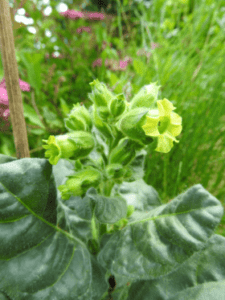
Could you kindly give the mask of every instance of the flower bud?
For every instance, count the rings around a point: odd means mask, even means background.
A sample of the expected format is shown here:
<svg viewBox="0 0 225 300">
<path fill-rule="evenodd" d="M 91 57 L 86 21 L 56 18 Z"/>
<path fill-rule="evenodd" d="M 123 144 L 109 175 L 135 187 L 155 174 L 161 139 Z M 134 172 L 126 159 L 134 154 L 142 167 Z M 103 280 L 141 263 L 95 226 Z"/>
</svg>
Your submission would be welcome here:
<svg viewBox="0 0 225 300">
<path fill-rule="evenodd" d="M 90 99 L 95 105 L 97 107 L 103 106 L 107 107 L 110 102 L 110 101 L 114 96 L 112 92 L 110 91 L 104 83 L 100 83 L 98 79 L 97 79 L 90 83 L 92 90 L 92 94 L 88 94 L 88 95 Z"/>
<path fill-rule="evenodd" d="M 109 179 L 115 179 L 122 178 L 126 171 L 122 165 L 118 163 L 113 163 L 115 164 L 111 164 L 106 167 L 106 172 Z"/>
<path fill-rule="evenodd" d="M 76 131 L 63 135 L 53 136 L 49 136 L 48 140 L 41 140 L 47 144 L 42 146 L 42 147 L 47 150 L 44 157 L 49 158 L 49 162 L 53 165 L 57 165 L 59 158 L 64 158 L 79 159 L 87 156 L 94 149 L 95 143 L 94 139 L 91 133 L 86 132 L 82 131 Z"/>
<path fill-rule="evenodd" d="M 89 112 L 86 108 L 85 106 L 81 106 L 80 103 L 76 103 L 78 104 L 74 104 L 74 106 L 67 118 L 64 119 L 65 125 L 65 126 L 68 130 L 77 131 L 77 130 L 82 131 L 91 131 L 92 127 L 92 121 L 91 116 Z"/>
<path fill-rule="evenodd" d="M 101 119 L 98 113 L 96 108 L 94 106 L 93 108 L 94 124 L 97 129 L 107 138 L 110 139 L 114 137 L 111 127 L 105 122 Z"/>
<path fill-rule="evenodd" d="M 128 205 L 127 208 L 127 218 L 131 216 L 133 214 L 134 210 L 135 210 L 133 205 Z"/>
<path fill-rule="evenodd" d="M 109 164 L 120 164 L 124 166 L 128 164 L 134 159 L 136 154 L 135 151 L 134 142 L 128 138 L 124 138 L 120 140 L 118 144 L 111 152 L 109 156 Z"/>
<path fill-rule="evenodd" d="M 100 184 L 102 180 L 102 176 L 101 172 L 94 168 L 90 166 L 83 170 L 76 173 L 75 175 L 67 176 L 69 178 L 64 185 L 61 185 L 57 188 L 60 190 L 62 199 L 64 200 L 68 200 L 71 196 L 81 196 L 85 194 L 87 190 L 91 187 L 96 187 Z"/>
<path fill-rule="evenodd" d="M 109 109 L 106 107 L 100 107 L 96 109 L 98 115 L 103 121 L 107 121 L 108 116 L 109 118 L 110 113 Z"/>
<path fill-rule="evenodd" d="M 116 97 L 111 100 L 110 107 L 110 111 L 113 116 L 113 117 L 117 117 L 119 116 L 125 111 L 126 107 L 126 100 L 123 94 L 120 94 L 116 96 Z"/>
<path fill-rule="evenodd" d="M 157 99 L 158 93 L 160 86 L 157 86 L 157 82 L 144 86 L 143 88 L 140 89 L 140 90 L 134 97 L 131 101 L 130 109 L 132 109 L 140 107 L 150 108 L 153 106 Z"/>
<path fill-rule="evenodd" d="M 124 115 L 116 124 L 117 128 L 126 136 L 133 140 L 139 141 L 139 142 L 144 144 L 145 145 L 150 144 L 153 140 L 153 139 L 146 135 L 145 132 L 142 127 L 145 123 L 147 113 L 148 113 L 149 109 L 141 108 L 137 108 L 131 110 Z"/>
</svg>

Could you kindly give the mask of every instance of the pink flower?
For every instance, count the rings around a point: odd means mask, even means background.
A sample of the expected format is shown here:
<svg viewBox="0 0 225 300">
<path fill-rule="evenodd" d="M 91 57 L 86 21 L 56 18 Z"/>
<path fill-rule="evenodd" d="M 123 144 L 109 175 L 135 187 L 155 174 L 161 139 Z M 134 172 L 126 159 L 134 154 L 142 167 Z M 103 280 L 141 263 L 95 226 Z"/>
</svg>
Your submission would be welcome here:
<svg viewBox="0 0 225 300">
<path fill-rule="evenodd" d="M 129 57 L 125 57 L 124 60 L 117 61 L 113 59 L 106 59 L 105 62 L 105 66 L 114 71 L 122 71 L 126 69 L 128 63 L 132 61 L 133 60 Z M 103 59 L 99 58 L 92 63 L 92 67 L 101 66 L 102 64 L 102 60 Z"/>
<path fill-rule="evenodd" d="M 90 33 L 91 31 L 91 27 L 86 27 L 82 26 L 84 27 L 80 27 L 77 29 L 77 33 L 83 33 L 81 32 L 85 31 Z"/>
<path fill-rule="evenodd" d="M 0 104 L 4 104 L 2 105 L 8 106 L 8 97 L 7 90 L 5 88 L 1 87 L 0 88 Z"/>
<path fill-rule="evenodd" d="M 122 69 L 127 67 L 128 61 L 120 61 L 120 63 L 119 64 L 121 69 Z"/>
<path fill-rule="evenodd" d="M 102 64 L 102 59 L 100 58 L 96 60 L 92 63 L 92 67 L 99 66 L 103 65 Z"/>
<path fill-rule="evenodd" d="M 3 113 L 3 118 L 4 116 L 6 120 L 7 120 L 10 114 L 10 113 L 9 109 L 6 109 Z"/>
<path fill-rule="evenodd" d="M 10 115 L 9 106 L 8 97 L 5 80 L 4 77 L 0 83 L 0 124 L 2 120 L 6 122 L 4 129 L 8 128 L 10 125 L 10 123 L 8 123 L 8 119 Z M 26 91 L 30 91 L 30 85 L 26 82 L 25 82 L 20 79 L 19 78 L 19 83 L 21 90 Z"/>
<path fill-rule="evenodd" d="M 105 16 L 103 13 L 95 12 L 87 12 L 86 14 L 86 18 L 90 19 L 91 20 L 102 20 L 106 17 Z"/>
<path fill-rule="evenodd" d="M 160 45 L 154 42 L 151 43 L 151 47 L 154 51 L 155 48 L 159 48 L 160 46 Z"/>
<path fill-rule="evenodd" d="M 22 91 L 28 91 L 29 93 L 30 89 L 30 85 L 26 82 L 25 82 L 20 79 L 19 80 L 19 84 Z M 3 79 L 0 83 L 0 87 L 6 89 L 5 77 L 4 79 L 3 77 Z"/>
<path fill-rule="evenodd" d="M 67 11 L 60 13 L 62 15 L 71 19 L 75 19 L 84 18 L 84 14 L 81 12 L 73 10 L 67 10 Z"/>
</svg>

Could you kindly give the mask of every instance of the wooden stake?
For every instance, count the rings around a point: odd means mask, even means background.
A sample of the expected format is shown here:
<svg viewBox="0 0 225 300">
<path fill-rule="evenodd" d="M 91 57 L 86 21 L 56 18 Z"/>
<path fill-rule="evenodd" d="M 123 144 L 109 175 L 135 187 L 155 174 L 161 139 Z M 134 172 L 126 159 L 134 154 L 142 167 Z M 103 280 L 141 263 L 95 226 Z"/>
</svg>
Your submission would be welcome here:
<svg viewBox="0 0 225 300">
<path fill-rule="evenodd" d="M 0 42 L 3 65 L 9 103 L 9 107 L 12 124 L 13 131 L 14 141 L 16 152 L 17 159 L 28 157 L 30 157 L 26 126 L 23 110 L 22 97 L 20 88 L 19 83 L 19 79 L 18 68 L 15 53 L 14 43 L 14 39 L 10 14 L 10 9 L 9 5 L 8 0 L 0 0 Z"/>
</svg>

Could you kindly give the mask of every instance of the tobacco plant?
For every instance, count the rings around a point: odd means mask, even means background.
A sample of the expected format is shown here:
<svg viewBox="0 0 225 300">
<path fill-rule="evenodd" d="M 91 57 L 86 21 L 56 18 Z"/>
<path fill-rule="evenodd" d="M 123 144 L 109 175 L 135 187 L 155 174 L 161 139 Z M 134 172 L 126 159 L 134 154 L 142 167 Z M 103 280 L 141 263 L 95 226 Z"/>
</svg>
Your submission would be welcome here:
<svg viewBox="0 0 225 300">
<path fill-rule="evenodd" d="M 214 233 L 223 215 L 223 208 L 219 201 L 200 184 L 196 184 L 167 203 L 163 203 L 155 189 L 145 183 L 143 170 L 146 157 L 146 148 L 166 154 L 178 141 L 176 137 L 182 132 L 182 118 L 174 112 L 175 108 L 169 99 L 157 100 L 159 87 L 156 82 L 145 86 L 128 102 L 123 94 L 114 94 L 97 79 L 90 83 L 93 92 L 88 95 L 93 104 L 88 109 L 80 104 L 76 104 L 64 120 L 68 133 L 50 137 L 42 142 L 46 159 L 34 158 L 26 158 L 18 159 L 0 154 L 0 299 L 25 300 L 68 300 L 81 299 L 104 300 L 108 299 L 119 300 L 147 300 L 222 299 L 225 292 L 225 238 Z"/>
</svg>

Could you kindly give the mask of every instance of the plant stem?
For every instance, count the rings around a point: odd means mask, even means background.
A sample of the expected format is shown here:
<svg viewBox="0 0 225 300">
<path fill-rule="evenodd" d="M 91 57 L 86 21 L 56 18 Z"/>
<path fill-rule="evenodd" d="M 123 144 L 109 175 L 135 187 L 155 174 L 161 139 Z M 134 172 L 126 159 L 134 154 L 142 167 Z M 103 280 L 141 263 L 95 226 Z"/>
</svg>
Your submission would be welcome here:
<svg viewBox="0 0 225 300">
<path fill-rule="evenodd" d="M 9 102 L 9 106 L 13 132 L 14 140 L 16 151 L 16 155 L 18 159 L 28 157 L 30 157 L 29 149 L 26 126 L 23 110 L 22 97 L 20 88 L 19 83 L 19 79 L 18 68 L 16 59 L 14 43 L 14 39 L 10 14 L 10 9 L 9 4 L 7 0 L 0 0 L 0 5 L 1 9 L 0 14 L 0 40 L 2 57 L 3 65 L 8 97 Z"/>
</svg>

